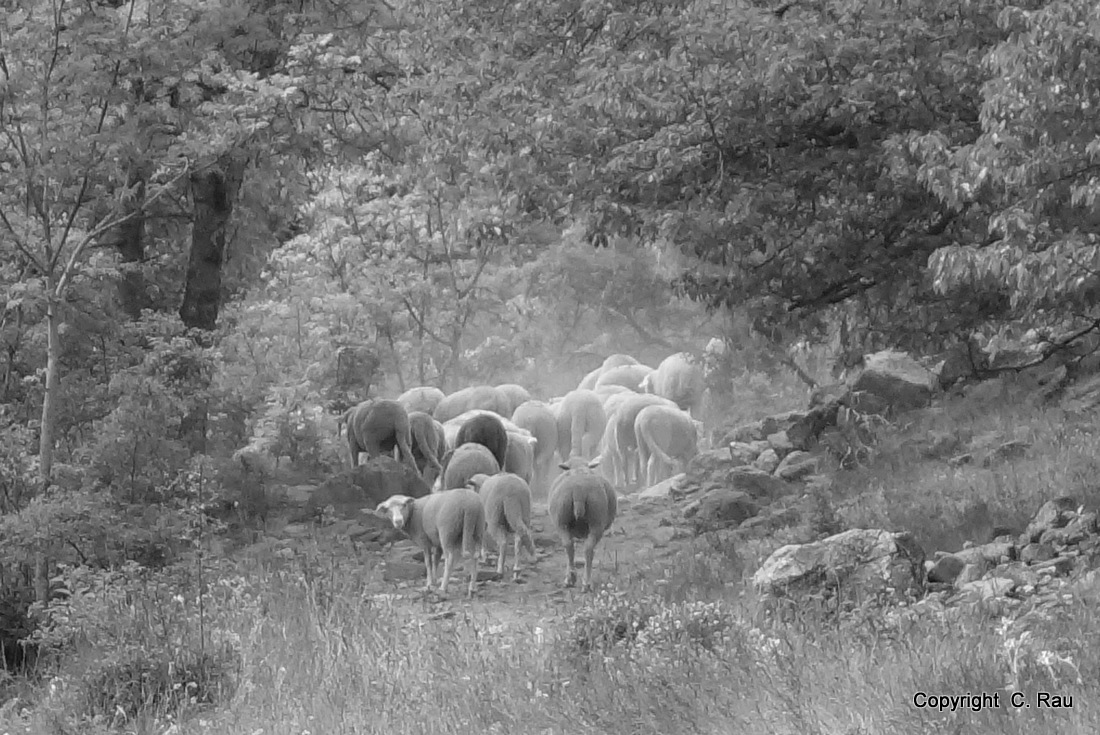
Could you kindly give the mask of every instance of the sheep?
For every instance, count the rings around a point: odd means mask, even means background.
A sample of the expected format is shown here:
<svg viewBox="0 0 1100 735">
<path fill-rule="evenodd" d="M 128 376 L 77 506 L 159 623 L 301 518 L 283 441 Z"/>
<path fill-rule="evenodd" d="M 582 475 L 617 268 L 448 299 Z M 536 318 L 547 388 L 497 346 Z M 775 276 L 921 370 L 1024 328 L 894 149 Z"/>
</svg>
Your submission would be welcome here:
<svg viewBox="0 0 1100 735">
<path fill-rule="evenodd" d="M 534 448 L 534 479 L 532 490 L 543 497 L 547 494 L 558 440 L 557 420 L 549 404 L 538 401 L 529 401 L 519 405 L 511 418 L 516 425 L 530 432 L 536 440 Z"/>
<path fill-rule="evenodd" d="M 492 411 L 477 409 L 465 412 L 443 423 L 447 446 L 452 449 L 456 446 L 456 441 L 460 430 L 469 420 L 477 416 L 487 415 L 499 419 L 507 432 L 531 433 L 525 429 L 518 426 L 510 420 Z"/>
<path fill-rule="evenodd" d="M 503 578 L 506 559 L 507 539 L 508 534 L 514 534 L 514 558 L 512 574 L 513 581 L 519 581 L 521 545 L 527 549 L 532 559 L 537 556 L 530 528 L 531 506 L 531 492 L 528 483 L 514 473 L 503 473 L 491 477 L 479 474 L 471 478 L 470 486 L 476 489 L 483 503 L 487 525 L 487 536 L 495 541 L 498 551 L 497 573 Z M 486 560 L 486 547 L 483 543 L 481 551 L 482 562 Z"/>
<path fill-rule="evenodd" d="M 591 458 L 605 428 L 606 418 L 600 399 L 595 392 L 586 390 L 576 390 L 569 393 L 563 398 L 557 415 L 558 431 L 558 451 L 564 462 L 573 454 Z"/>
<path fill-rule="evenodd" d="M 686 411 L 694 418 L 699 418 L 705 387 L 704 371 L 701 363 L 694 360 L 690 354 L 681 352 L 669 356 L 660 363 L 657 369 L 644 377 L 638 387 L 642 392 L 656 394 L 675 402 L 681 409 Z"/>
<path fill-rule="evenodd" d="M 531 400 L 531 396 L 527 389 L 521 385 L 512 383 L 513 384 L 504 384 L 496 386 L 497 390 L 507 397 L 511 409 L 505 418 L 510 418 L 518 406 L 527 401 Z"/>
<path fill-rule="evenodd" d="M 412 439 L 411 448 L 414 461 L 422 476 L 430 487 L 442 473 L 443 469 L 439 459 L 445 452 L 446 448 L 444 430 L 442 425 L 427 413 L 419 411 L 409 413 L 410 426 Z"/>
<path fill-rule="evenodd" d="M 511 416 L 512 410 L 511 399 L 503 392 L 492 386 L 484 385 L 466 387 L 444 397 L 437 405 L 433 413 L 434 418 L 444 423 L 469 410 L 476 409 L 482 409 L 492 411 L 503 417 Z"/>
<path fill-rule="evenodd" d="M 415 470 L 416 466 L 411 447 L 411 431 L 408 413 L 398 401 L 386 399 L 369 399 L 347 410 L 338 420 L 338 424 L 346 422 L 348 441 L 352 467 L 358 466 L 360 452 L 366 452 L 369 458 L 392 452 L 397 448 L 403 461 Z"/>
<path fill-rule="evenodd" d="M 440 489 L 445 491 L 466 486 L 473 475 L 477 474 L 496 475 L 501 468 L 492 453 L 485 447 L 478 443 L 468 443 L 460 446 L 447 454 L 443 461 L 442 483 Z"/>
<path fill-rule="evenodd" d="M 588 462 L 579 457 L 573 457 L 559 465 L 564 471 L 554 482 L 551 489 L 548 509 L 551 521 L 565 545 L 567 564 L 565 587 L 573 586 L 577 580 L 574 567 L 575 555 L 574 540 L 583 539 L 585 560 L 584 591 L 591 590 L 591 574 L 595 549 L 603 535 L 611 526 L 617 513 L 617 497 L 611 484 L 594 470 L 599 460 Z"/>
<path fill-rule="evenodd" d="M 417 411 L 432 414 L 440 402 L 444 399 L 445 395 L 439 388 L 428 386 L 418 386 L 407 390 L 395 399 L 403 405 L 410 414 Z"/>
<path fill-rule="evenodd" d="M 604 371 L 596 382 L 594 390 L 610 385 L 619 385 L 637 391 L 640 384 L 649 374 L 653 372 L 653 368 L 642 364 L 633 364 L 616 367 Z"/>
<path fill-rule="evenodd" d="M 651 405 L 642 409 L 636 416 L 634 428 L 638 457 L 639 474 L 644 466 L 646 486 L 651 486 L 659 482 L 658 464 L 671 468 L 675 463 L 685 468 L 688 461 L 698 453 L 698 423 L 688 413 L 678 408 L 661 405 Z"/>
<path fill-rule="evenodd" d="M 478 567 L 477 553 L 483 543 L 486 529 L 485 511 L 478 493 L 464 487 L 416 499 L 402 495 L 394 495 L 376 507 L 375 514 L 389 518 L 394 528 L 404 531 L 423 551 L 427 576 L 426 589 L 431 590 L 434 585 L 440 552 L 444 558 L 444 567 L 439 591 L 446 594 L 456 555 L 464 559 L 469 573 L 468 597 L 472 597 L 476 588 Z"/>
<path fill-rule="evenodd" d="M 454 447 L 457 448 L 468 443 L 477 443 L 486 447 L 491 451 L 499 466 L 503 467 L 506 460 L 508 444 L 508 433 L 500 417 L 487 413 L 470 418 L 460 429 L 456 437 Z"/>
<path fill-rule="evenodd" d="M 516 474 L 529 484 L 534 476 L 535 457 L 537 440 L 531 435 L 508 432 L 508 441 L 504 464 L 501 469 L 505 472 Z"/>
<path fill-rule="evenodd" d="M 644 470 L 640 468 L 633 453 L 636 448 L 636 439 L 634 429 L 635 419 L 642 409 L 651 405 L 663 405 L 676 409 L 676 405 L 673 401 L 651 394 L 621 394 L 627 397 L 620 400 L 614 412 L 608 418 L 601 445 L 601 457 L 610 458 L 613 476 L 612 481 L 617 484 L 626 485 L 631 483 L 632 470 L 637 470 L 636 474 L 640 478 Z"/>
</svg>

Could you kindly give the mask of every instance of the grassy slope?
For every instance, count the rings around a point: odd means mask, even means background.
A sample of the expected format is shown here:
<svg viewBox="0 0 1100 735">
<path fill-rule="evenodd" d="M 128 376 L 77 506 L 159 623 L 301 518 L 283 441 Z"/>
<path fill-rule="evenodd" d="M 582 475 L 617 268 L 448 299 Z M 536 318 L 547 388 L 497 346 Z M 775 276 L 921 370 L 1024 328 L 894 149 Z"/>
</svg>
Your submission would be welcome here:
<svg viewBox="0 0 1100 735">
<path fill-rule="evenodd" d="M 771 626 L 739 580 L 775 541 L 733 551 L 697 540 L 629 581 L 606 577 L 604 593 L 560 610 L 524 607 L 503 618 L 489 607 L 455 603 L 455 617 L 431 620 L 427 610 L 398 606 L 374 595 L 383 587 L 351 554 L 293 574 L 260 559 L 235 566 L 238 581 L 207 601 L 208 627 L 240 649 L 240 683 L 227 706 L 189 709 L 172 733 L 371 733 L 623 733 L 846 733 L 1091 734 L 1100 732 L 1100 589 L 1081 584 L 1073 599 L 1055 611 L 1003 624 L 996 608 L 975 608 L 959 618 L 924 617 L 916 622 L 870 609 L 845 620 L 802 620 Z M 1044 499 L 1068 493 L 1097 508 L 1098 445 L 1090 417 L 1072 419 L 1059 410 L 1038 408 L 1008 387 L 1003 393 L 983 388 L 884 430 L 870 466 L 839 473 L 830 493 L 842 525 L 913 530 L 929 550 L 955 547 L 999 524 L 1021 527 Z M 934 431 L 966 441 L 990 434 L 1032 442 L 1024 457 L 1008 462 L 954 468 L 926 447 Z M 22 718 L 10 707 L 0 713 L 0 732 L 90 732 L 88 725 L 72 729 L 81 686 L 74 672 L 67 691 L 41 700 Z M 950 695 L 1000 692 L 1001 708 L 940 712 L 914 707 L 913 696 L 919 691 Z M 1050 692 L 1072 698 L 1073 709 L 1010 708 L 1009 692 Z M 598 646 L 602 631 L 656 613 L 635 645 Z M 173 724 L 152 704 L 123 728 L 130 732 L 165 732 Z M 807 527 L 780 534 L 788 540 L 809 537 Z"/>
</svg>

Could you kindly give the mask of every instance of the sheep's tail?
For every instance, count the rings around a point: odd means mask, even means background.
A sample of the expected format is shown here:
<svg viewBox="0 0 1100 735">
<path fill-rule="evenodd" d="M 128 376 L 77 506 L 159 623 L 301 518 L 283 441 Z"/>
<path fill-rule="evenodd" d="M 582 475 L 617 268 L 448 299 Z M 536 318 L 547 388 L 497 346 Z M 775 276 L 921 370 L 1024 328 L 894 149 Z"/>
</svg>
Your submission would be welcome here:
<svg viewBox="0 0 1100 735">
<path fill-rule="evenodd" d="M 655 455 L 671 469 L 677 465 L 677 461 L 667 454 L 657 441 L 647 432 L 639 431 L 637 437 L 640 453 L 643 440 L 646 449 Z"/>
<path fill-rule="evenodd" d="M 573 512 L 574 520 L 579 521 L 584 521 L 587 517 L 587 494 L 582 492 L 575 492 L 573 498 Z"/>
<path fill-rule="evenodd" d="M 479 554 L 484 541 L 485 531 L 485 524 L 484 513 L 478 500 L 478 506 L 469 508 L 463 513 L 463 532 L 462 536 L 463 554 L 468 555 Z"/>
<path fill-rule="evenodd" d="M 533 558 L 536 554 L 534 544 L 531 532 L 523 517 L 522 505 L 517 497 L 509 497 L 505 499 L 503 509 L 505 520 L 513 533 L 522 538 L 524 546 L 525 546 Z"/>
</svg>

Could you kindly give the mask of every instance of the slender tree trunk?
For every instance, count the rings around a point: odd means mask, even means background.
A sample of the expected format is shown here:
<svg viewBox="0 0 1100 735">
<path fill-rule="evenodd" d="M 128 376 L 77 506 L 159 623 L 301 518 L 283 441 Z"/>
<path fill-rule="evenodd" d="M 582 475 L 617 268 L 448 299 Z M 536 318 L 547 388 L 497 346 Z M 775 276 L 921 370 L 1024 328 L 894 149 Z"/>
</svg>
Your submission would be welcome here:
<svg viewBox="0 0 1100 735">
<path fill-rule="evenodd" d="M 58 304 L 53 294 L 54 278 L 48 277 L 47 282 L 46 317 L 47 333 L 47 348 L 45 386 L 40 425 L 39 462 L 40 477 L 44 487 L 49 486 L 54 455 L 55 409 L 59 388 L 59 376 L 60 346 Z"/>
<path fill-rule="evenodd" d="M 221 301 L 222 269 L 225 261 L 226 236 L 227 228 L 244 174 L 246 159 L 243 152 L 235 150 L 223 155 L 215 165 L 190 177 L 194 210 L 191 248 L 184 296 L 180 311 L 181 318 L 186 326 L 209 331 L 214 329 L 220 309 Z"/>
<path fill-rule="evenodd" d="M 60 380 L 59 381 L 60 344 L 58 304 L 54 296 L 55 283 L 53 277 L 47 277 L 46 321 L 47 327 L 47 351 L 45 387 L 40 425 L 39 468 L 42 490 L 44 491 L 50 486 L 54 453 L 55 419 Z M 34 587 L 36 600 L 44 604 L 48 601 L 49 585 L 49 560 L 45 550 L 39 548 L 34 551 Z"/>
</svg>

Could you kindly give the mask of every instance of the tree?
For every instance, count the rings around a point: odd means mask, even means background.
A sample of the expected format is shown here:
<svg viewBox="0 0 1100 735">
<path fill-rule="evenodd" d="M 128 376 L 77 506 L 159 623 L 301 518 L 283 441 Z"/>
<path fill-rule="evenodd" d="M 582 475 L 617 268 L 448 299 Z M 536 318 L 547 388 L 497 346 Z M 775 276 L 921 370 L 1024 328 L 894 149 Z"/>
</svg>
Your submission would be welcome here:
<svg viewBox="0 0 1100 735">
<path fill-rule="evenodd" d="M 978 236 L 936 249 L 928 263 L 935 288 L 941 294 L 1001 294 L 1010 304 L 1008 315 L 1020 331 L 1035 326 L 1051 334 L 1067 330 L 1079 337 L 1100 328 L 1100 217 L 1095 210 L 1100 193 L 1100 121 L 1095 113 L 1100 106 L 1100 11 L 1094 3 L 1078 0 L 1060 0 L 1031 13 L 1018 6 L 1005 8 L 998 20 L 1007 38 L 985 56 L 990 76 L 982 91 L 981 134 L 971 144 L 955 145 L 932 134 L 912 137 L 909 148 L 920 163 L 919 178 L 945 206 L 957 211 L 970 210 L 980 215 Z"/>
</svg>

